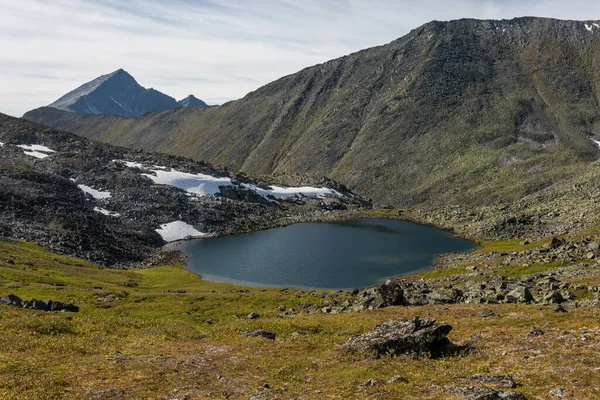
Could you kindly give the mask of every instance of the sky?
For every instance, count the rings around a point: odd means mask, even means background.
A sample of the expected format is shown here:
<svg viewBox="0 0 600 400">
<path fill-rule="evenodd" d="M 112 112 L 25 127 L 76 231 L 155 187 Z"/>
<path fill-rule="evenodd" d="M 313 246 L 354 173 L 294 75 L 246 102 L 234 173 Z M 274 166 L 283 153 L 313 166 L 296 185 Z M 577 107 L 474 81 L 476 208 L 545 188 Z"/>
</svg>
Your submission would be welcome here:
<svg viewBox="0 0 600 400">
<path fill-rule="evenodd" d="M 50 103 L 69 91 L 94 78 L 121 68 L 131 73 L 142 86 L 152 87 L 178 99 L 193 94 L 210 104 L 219 104 L 238 98 L 278 78 L 310 66 L 366 48 L 387 43 L 432 20 L 448 20 L 462 18 L 500 19 L 522 16 L 536 16 L 583 20 L 600 20 L 600 1 L 595 0 L 338 0 L 129 0 L 0 0 L 0 112 L 19 117 L 27 111 Z"/>
</svg>

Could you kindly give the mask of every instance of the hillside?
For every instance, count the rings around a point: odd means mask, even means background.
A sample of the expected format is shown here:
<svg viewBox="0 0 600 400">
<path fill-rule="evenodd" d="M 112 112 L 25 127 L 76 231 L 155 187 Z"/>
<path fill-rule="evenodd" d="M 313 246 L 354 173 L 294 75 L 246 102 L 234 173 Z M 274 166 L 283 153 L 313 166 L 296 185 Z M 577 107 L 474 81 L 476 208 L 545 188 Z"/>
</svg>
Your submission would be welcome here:
<svg viewBox="0 0 600 400">
<path fill-rule="evenodd" d="M 145 261 L 166 243 L 188 237 L 211 236 L 245 232 L 307 220 L 334 218 L 340 210 L 357 209 L 367 204 L 334 182 L 322 181 L 318 187 L 285 188 L 233 174 L 205 163 L 172 156 L 120 148 L 93 141 L 0 113 L 0 238 L 14 238 L 32 241 L 60 253 L 78 256 L 111 266 Z"/>
<path fill-rule="evenodd" d="M 259 175 L 304 174 L 334 178 L 380 205 L 389 204 L 399 207 L 457 204 L 485 205 L 516 200 L 578 173 L 600 154 L 594 139 L 600 139 L 600 30 L 592 22 L 566 21 L 538 18 L 523 18 L 499 21 L 465 20 L 428 23 L 393 42 L 311 67 L 267 85 L 239 100 L 216 107 L 168 110 L 143 116 L 135 120 L 100 116 L 79 116 L 45 107 L 25 114 L 26 118 L 112 144 L 176 154 Z"/>
<path fill-rule="evenodd" d="M 126 71 L 120 69 L 109 74 L 103 75 L 77 88 L 61 97 L 48 107 L 72 112 L 77 114 L 86 115 L 90 114 L 115 115 L 130 118 L 138 117 L 144 113 L 193 105 L 198 106 L 207 106 L 204 102 L 191 95 L 187 98 L 179 101 L 152 88 L 147 89 L 138 84 L 136 80 Z"/>
</svg>

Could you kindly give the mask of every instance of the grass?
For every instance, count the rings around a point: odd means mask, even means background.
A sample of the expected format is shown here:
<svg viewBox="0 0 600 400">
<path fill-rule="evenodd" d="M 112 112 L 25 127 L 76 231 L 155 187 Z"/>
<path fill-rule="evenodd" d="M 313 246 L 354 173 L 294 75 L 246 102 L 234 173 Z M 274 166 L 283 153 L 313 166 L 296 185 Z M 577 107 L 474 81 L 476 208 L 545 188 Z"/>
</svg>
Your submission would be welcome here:
<svg viewBox="0 0 600 400">
<path fill-rule="evenodd" d="M 90 262 L 54 254 L 30 243 L 0 243 L 0 294 L 13 293 L 25 299 L 46 298 L 72 302 L 82 307 L 80 313 L 51 313 L 0 306 L 0 399 L 110 398 L 118 397 L 135 399 L 156 398 L 244 398 L 268 390 L 261 386 L 268 384 L 273 392 L 262 398 L 413 398 L 424 399 L 453 398 L 443 392 L 444 386 L 460 383 L 457 377 L 475 373 L 512 374 L 521 385 L 518 390 L 533 398 L 546 398 L 549 390 L 561 385 L 579 399 L 600 397 L 597 385 L 600 356 L 595 347 L 600 339 L 597 310 L 580 308 L 569 314 L 553 314 L 550 308 L 524 305 L 459 305 L 416 307 L 394 307 L 368 312 L 331 315 L 302 313 L 281 317 L 279 309 L 293 307 L 300 311 L 299 303 L 320 304 L 323 299 L 346 298 L 348 293 L 318 291 L 247 288 L 205 281 L 178 266 L 166 266 L 134 271 L 100 269 Z M 346 354 L 338 348 L 353 335 L 367 331 L 384 320 L 416 315 L 447 321 L 455 327 L 449 338 L 456 343 L 471 343 L 474 349 L 469 355 L 440 359 L 418 359 L 407 356 L 377 359 Z M 238 332 L 259 328 L 272 329 L 278 334 L 275 341 L 242 336 Z M 493 309 L 503 317 L 483 319 L 478 314 L 482 307 Z M 542 337 L 528 337 L 527 333 L 537 325 L 548 332 Z M 395 374 L 405 377 L 410 383 L 384 383 Z M 360 384 L 371 377 L 378 382 L 373 388 L 359 388 Z M 244 316 L 252 311 L 262 316 L 251 320 Z M 119 300 L 102 301 L 111 294 Z"/>
</svg>

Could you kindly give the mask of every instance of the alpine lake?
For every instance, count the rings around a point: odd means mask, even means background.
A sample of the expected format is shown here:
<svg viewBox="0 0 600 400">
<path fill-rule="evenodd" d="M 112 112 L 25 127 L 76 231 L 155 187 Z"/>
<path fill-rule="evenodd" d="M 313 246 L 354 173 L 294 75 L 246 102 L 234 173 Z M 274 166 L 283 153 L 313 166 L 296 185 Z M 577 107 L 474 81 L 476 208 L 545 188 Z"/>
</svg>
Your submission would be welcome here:
<svg viewBox="0 0 600 400">
<path fill-rule="evenodd" d="M 169 246 L 182 251 L 187 257 L 187 268 L 207 280 L 259 287 L 289 287 L 313 289 L 351 289 L 375 285 L 389 278 L 430 269 L 439 254 L 471 251 L 478 246 L 474 243 L 454 236 L 449 232 L 432 227 L 397 220 L 377 219 L 365 219 L 331 223 L 303 223 L 245 234 L 183 241 Z"/>
</svg>

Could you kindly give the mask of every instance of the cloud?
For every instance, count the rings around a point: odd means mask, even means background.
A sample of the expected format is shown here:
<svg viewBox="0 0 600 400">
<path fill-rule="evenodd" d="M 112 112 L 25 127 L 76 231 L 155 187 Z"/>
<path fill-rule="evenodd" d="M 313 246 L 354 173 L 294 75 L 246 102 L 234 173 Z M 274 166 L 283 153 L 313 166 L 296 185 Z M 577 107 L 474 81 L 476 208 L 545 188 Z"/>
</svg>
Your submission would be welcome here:
<svg viewBox="0 0 600 400">
<path fill-rule="evenodd" d="M 166 2 L 155 0 L 133 0 L 126 2 L 114 0 L 0 0 L 0 112 L 19 115 L 30 109 L 50 103 L 68 91 L 93 78 L 120 68 L 127 69 L 143 86 L 153 87 L 179 99 L 193 93 L 209 103 L 219 103 L 240 97 L 271 81 L 309 66 L 365 48 L 386 43 L 431 20 L 447 20 L 466 17 L 499 19 L 527 15 L 586 20 L 600 19 L 600 1 L 519 0 L 398 1 L 393 0 L 173 0 Z"/>
</svg>

